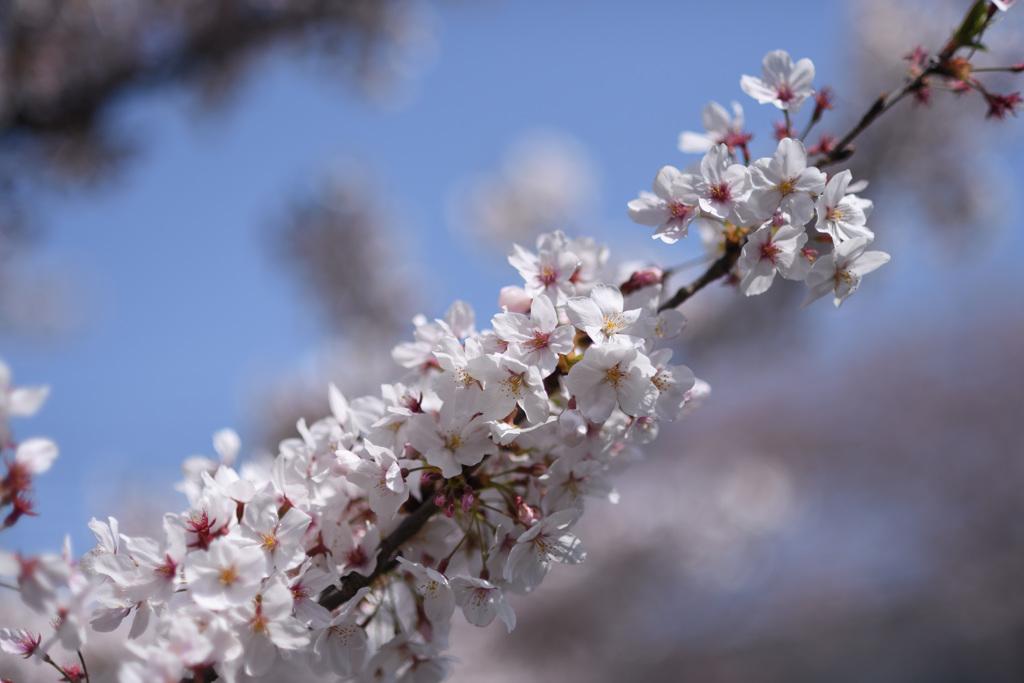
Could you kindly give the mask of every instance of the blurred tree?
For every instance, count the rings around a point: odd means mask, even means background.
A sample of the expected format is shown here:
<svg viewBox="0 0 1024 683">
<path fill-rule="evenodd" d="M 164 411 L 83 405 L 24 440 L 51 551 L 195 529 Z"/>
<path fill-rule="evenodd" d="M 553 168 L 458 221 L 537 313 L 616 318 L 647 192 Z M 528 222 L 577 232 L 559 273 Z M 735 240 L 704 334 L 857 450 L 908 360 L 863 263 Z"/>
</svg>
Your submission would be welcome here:
<svg viewBox="0 0 1024 683">
<path fill-rule="evenodd" d="M 287 46 L 330 61 L 332 79 L 342 74 L 366 93 L 382 93 L 404 70 L 404 51 L 424 26 L 419 3 L 411 0 L 0 0 L 0 256 L 24 241 L 26 212 L 24 198 L 34 185 L 79 185 L 104 179 L 121 166 L 131 148 L 122 131 L 112 130 L 108 122 L 109 111 L 119 102 L 135 92 L 183 83 L 210 105 L 225 99 L 232 86 L 268 49 Z"/>
</svg>

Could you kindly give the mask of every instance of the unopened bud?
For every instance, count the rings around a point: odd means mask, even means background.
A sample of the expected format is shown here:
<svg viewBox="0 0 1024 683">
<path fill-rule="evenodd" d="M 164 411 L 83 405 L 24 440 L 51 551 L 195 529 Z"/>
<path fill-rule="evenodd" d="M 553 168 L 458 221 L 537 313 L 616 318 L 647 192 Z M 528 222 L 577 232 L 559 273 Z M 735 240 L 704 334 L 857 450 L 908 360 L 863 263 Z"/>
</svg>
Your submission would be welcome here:
<svg viewBox="0 0 1024 683">
<path fill-rule="evenodd" d="M 501 308 L 506 309 L 510 312 L 529 314 L 532 306 L 532 299 L 522 287 L 508 286 L 501 289 L 499 296 L 498 303 Z"/>
<path fill-rule="evenodd" d="M 475 503 L 476 499 L 471 486 L 468 485 L 464 487 L 461 498 L 461 507 L 464 512 L 469 512 Z"/>
<path fill-rule="evenodd" d="M 622 294 L 627 295 L 645 287 L 661 283 L 664 277 L 664 273 L 660 268 L 654 267 L 650 267 L 634 272 L 630 277 L 620 288 Z"/>
</svg>

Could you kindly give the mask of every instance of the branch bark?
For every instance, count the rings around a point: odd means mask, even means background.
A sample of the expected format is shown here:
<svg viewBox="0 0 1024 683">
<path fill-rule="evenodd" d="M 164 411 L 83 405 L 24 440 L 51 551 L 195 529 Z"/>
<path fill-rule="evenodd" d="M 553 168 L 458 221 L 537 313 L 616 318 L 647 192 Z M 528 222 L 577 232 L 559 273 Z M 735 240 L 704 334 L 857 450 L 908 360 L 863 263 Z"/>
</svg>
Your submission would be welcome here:
<svg viewBox="0 0 1024 683">
<path fill-rule="evenodd" d="M 319 595 L 318 602 L 329 610 L 333 610 L 350 600 L 362 588 L 370 585 L 380 577 L 398 565 L 397 559 L 401 546 L 414 536 L 439 509 L 432 499 L 428 497 L 415 508 L 380 544 L 374 571 L 368 576 L 353 573 L 342 579 L 340 588 L 330 587 Z"/>
</svg>

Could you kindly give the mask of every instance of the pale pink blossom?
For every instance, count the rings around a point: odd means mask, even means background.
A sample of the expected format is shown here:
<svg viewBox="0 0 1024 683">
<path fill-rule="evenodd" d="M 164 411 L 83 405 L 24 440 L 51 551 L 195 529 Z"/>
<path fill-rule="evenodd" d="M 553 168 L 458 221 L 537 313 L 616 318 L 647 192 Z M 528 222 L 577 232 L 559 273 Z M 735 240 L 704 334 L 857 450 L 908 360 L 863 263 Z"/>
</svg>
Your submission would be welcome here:
<svg viewBox="0 0 1024 683">
<path fill-rule="evenodd" d="M 780 109 L 794 114 L 798 112 L 804 102 L 813 92 L 814 66 L 810 59 L 803 58 L 794 64 L 789 54 L 783 50 L 774 50 L 763 58 L 761 78 L 745 75 L 741 77 L 740 85 L 744 92 L 762 104 L 771 103 Z"/>
<path fill-rule="evenodd" d="M 664 166 L 658 173 L 653 184 L 654 193 L 642 192 L 638 198 L 629 202 L 627 208 L 630 219 L 643 225 L 657 228 L 652 237 L 669 244 L 686 237 L 690 223 L 699 215 L 699 198 L 695 189 L 697 178 L 692 174 L 684 173 L 671 166 Z"/>
<path fill-rule="evenodd" d="M 818 258 L 808 274 L 806 280 L 809 291 L 802 306 L 806 306 L 831 292 L 834 296 L 833 303 L 837 307 L 858 288 L 862 276 L 876 269 L 890 260 L 889 254 L 879 251 L 866 251 L 869 241 L 865 236 L 850 239 L 837 245 L 832 253 Z"/>
<path fill-rule="evenodd" d="M 504 592 L 492 583 L 483 579 L 466 575 L 458 575 L 450 582 L 454 592 L 456 604 L 461 608 L 467 621 L 475 626 L 484 627 L 490 624 L 496 616 L 504 622 L 510 634 L 516 625 L 515 614 Z"/>
<path fill-rule="evenodd" d="M 582 360 L 576 363 L 565 378 L 565 385 L 575 398 L 577 407 L 590 420 L 600 423 L 608 419 L 614 409 L 618 407 L 628 415 L 645 416 L 653 413 L 659 392 L 651 380 L 656 372 L 648 358 L 631 346 L 615 344 L 588 347 Z"/>
</svg>

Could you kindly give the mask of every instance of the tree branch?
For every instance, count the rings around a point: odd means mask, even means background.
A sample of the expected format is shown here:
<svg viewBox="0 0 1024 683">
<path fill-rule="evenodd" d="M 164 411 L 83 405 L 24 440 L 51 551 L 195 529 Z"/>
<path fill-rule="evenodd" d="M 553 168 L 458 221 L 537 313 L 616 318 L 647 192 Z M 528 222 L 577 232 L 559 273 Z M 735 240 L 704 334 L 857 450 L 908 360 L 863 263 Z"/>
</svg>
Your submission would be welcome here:
<svg viewBox="0 0 1024 683">
<path fill-rule="evenodd" d="M 381 576 L 390 571 L 398 564 L 397 560 L 398 552 L 405 543 L 422 529 L 431 516 L 439 510 L 432 498 L 427 497 L 380 543 L 375 568 L 369 576 L 352 573 L 342 579 L 340 589 L 331 586 L 320 594 L 318 602 L 329 610 L 335 609 L 354 597 L 360 589 L 370 585 Z"/>
<path fill-rule="evenodd" d="M 683 303 L 696 293 L 712 282 L 729 274 L 740 256 L 744 241 L 737 241 L 727 240 L 725 244 L 725 251 L 699 278 L 690 284 L 681 288 L 667 301 L 659 307 L 659 311 L 677 307 Z"/>
</svg>

